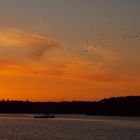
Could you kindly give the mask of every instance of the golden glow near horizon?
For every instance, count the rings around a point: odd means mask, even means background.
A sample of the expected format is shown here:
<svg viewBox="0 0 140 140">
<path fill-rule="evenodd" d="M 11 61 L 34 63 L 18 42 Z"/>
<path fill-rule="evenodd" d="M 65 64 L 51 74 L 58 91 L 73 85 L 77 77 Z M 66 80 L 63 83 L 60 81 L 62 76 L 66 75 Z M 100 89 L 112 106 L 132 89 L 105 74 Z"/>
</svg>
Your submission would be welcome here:
<svg viewBox="0 0 140 140">
<path fill-rule="evenodd" d="M 116 96 L 139 95 L 140 93 L 140 31 L 138 27 L 140 21 L 130 22 L 130 18 L 134 13 L 137 18 L 135 11 L 130 11 L 128 15 L 130 16 L 123 21 L 122 19 L 123 15 L 117 15 L 121 17 L 112 18 L 118 11 L 117 9 L 115 13 L 111 13 L 113 4 L 109 6 L 110 16 L 103 20 L 105 7 L 101 7 L 104 12 L 101 15 L 97 12 L 101 10 L 94 8 L 94 4 L 100 7 L 100 3 L 95 0 L 94 2 L 88 2 L 84 9 L 87 9 L 86 14 L 81 7 L 85 4 L 81 2 L 79 9 L 74 9 L 71 11 L 70 8 L 66 9 L 70 12 L 78 11 L 81 16 L 71 14 L 67 22 L 66 20 L 67 16 L 57 12 L 62 5 L 57 6 L 52 2 L 39 2 L 35 0 L 35 5 L 30 7 L 30 2 L 26 5 L 28 5 L 27 9 L 21 9 L 21 13 L 19 15 L 18 10 L 15 8 L 17 12 L 15 19 L 11 19 L 8 10 L 2 15 L 6 17 L 4 20 L 0 13 L 0 84 L 0 99 L 35 100 L 46 101 L 51 100 L 55 101 L 62 100 L 98 100 L 107 97 Z M 36 6 L 38 3 L 42 7 L 37 16 L 35 13 L 29 14 L 25 13 L 29 10 L 36 12 Z M 55 6 L 54 15 L 53 13 L 53 9 L 44 9 L 45 11 L 41 11 L 43 8 L 43 4 L 47 6 L 49 4 Z M 99 14 L 89 13 L 89 9 L 94 10 Z M 26 19 L 20 19 L 20 15 L 28 16 Z M 63 3 L 64 9 L 68 6 L 64 1 Z M 17 6 L 21 7 L 22 4 L 15 0 L 17 2 Z M 11 4 L 10 10 L 16 6 Z M 129 9 L 130 3 L 128 3 L 127 8 Z M 15 15 L 15 14 L 12 10 L 11 14 Z M 56 16 L 61 19 L 56 20 Z M 72 6 L 75 3 L 71 2 Z M 119 5 L 122 2 L 118 2 Z M 47 13 L 47 15 L 43 13 L 43 12 Z"/>
</svg>

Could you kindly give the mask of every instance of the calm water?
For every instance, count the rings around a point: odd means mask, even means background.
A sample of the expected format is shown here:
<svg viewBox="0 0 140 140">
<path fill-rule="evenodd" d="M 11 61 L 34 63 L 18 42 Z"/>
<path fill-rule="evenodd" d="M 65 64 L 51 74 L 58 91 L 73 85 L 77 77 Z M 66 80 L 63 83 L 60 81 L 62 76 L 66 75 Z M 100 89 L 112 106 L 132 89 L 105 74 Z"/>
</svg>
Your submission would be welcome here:
<svg viewBox="0 0 140 140">
<path fill-rule="evenodd" d="M 31 118 L 34 116 L 32 115 L 26 115 L 28 114 L 20 115 L 13 115 L 1 114 L 0 117 L 0 140 L 140 140 L 140 118 L 130 117 L 104 117 L 94 116 L 70 115 L 56 115 L 56 119 L 37 119 Z"/>
</svg>

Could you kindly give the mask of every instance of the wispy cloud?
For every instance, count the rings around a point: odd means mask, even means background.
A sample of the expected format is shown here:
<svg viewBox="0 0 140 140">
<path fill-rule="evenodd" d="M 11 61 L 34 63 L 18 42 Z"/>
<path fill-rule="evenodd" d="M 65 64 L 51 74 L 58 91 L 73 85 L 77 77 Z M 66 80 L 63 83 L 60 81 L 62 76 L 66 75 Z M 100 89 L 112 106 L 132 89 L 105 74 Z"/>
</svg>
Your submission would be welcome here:
<svg viewBox="0 0 140 140">
<path fill-rule="evenodd" d="M 96 56 L 101 58 L 102 60 L 107 61 L 114 61 L 119 59 L 120 57 L 117 53 L 110 50 L 109 49 L 98 46 L 96 46 L 96 48 L 92 45 L 87 45 L 89 46 L 84 45 L 85 50 L 89 51 L 89 52 L 94 54 Z"/>
<path fill-rule="evenodd" d="M 61 48 L 62 46 L 59 42 L 44 36 L 34 34 L 27 32 L 22 31 L 20 30 L 12 29 L 9 29 L 5 30 L 1 30 L 0 35 L 0 46 L 3 47 L 9 47 L 16 48 L 20 47 L 21 49 L 28 50 L 28 53 L 29 57 L 35 60 L 37 60 L 39 59 L 48 51 L 55 48 Z"/>
<path fill-rule="evenodd" d="M 4 59 L 0 59 L 0 69 L 2 69 L 9 68 L 9 67 L 14 65 L 15 63 L 13 61 Z"/>
<path fill-rule="evenodd" d="M 88 57 L 82 57 L 75 54 L 67 53 L 59 41 L 55 41 L 54 39 L 50 39 L 49 37 L 39 35 L 15 29 L 8 29 L 6 30 L 1 30 L 0 35 L 0 46 L 2 50 L 7 49 L 6 50 L 7 55 L 3 56 L 1 55 L 0 60 L 0 73 L 8 75 L 11 74 L 21 75 L 34 76 L 43 76 L 61 78 L 77 80 L 91 81 L 94 82 L 105 82 L 120 81 L 126 79 L 118 75 L 114 74 L 108 71 L 106 67 L 105 66 L 108 61 L 115 61 L 120 57 L 112 51 L 100 47 L 94 48 L 93 46 L 89 46 L 84 49 L 86 49 L 91 53 L 92 53 L 103 60 L 99 61 L 93 60 L 86 58 Z M 4 52 L 0 52 L 2 54 Z M 9 52 L 7 51 L 10 50 Z M 42 61 L 37 61 L 40 60 Z"/>
</svg>

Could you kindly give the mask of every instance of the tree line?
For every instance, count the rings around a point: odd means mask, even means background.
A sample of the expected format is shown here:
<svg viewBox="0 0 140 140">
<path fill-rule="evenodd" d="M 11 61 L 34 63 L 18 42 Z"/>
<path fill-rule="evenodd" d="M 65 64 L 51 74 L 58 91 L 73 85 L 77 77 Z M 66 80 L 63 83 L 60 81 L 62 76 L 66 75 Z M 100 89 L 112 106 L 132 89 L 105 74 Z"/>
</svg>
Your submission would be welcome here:
<svg viewBox="0 0 140 140">
<path fill-rule="evenodd" d="M 53 114 L 77 114 L 96 115 L 101 115 L 126 116 L 140 116 L 140 96 L 129 96 L 125 97 L 113 97 L 105 99 L 98 101 L 71 101 L 51 102 L 36 102 L 26 101 L 6 100 L 1 100 L 0 103 L 0 113 L 30 113 Z"/>
</svg>

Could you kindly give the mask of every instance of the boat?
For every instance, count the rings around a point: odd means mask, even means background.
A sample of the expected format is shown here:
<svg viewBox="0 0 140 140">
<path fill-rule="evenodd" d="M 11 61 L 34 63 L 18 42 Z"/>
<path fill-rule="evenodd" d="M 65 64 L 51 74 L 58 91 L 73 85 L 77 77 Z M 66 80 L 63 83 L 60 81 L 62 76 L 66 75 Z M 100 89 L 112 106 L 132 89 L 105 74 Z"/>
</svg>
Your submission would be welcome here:
<svg viewBox="0 0 140 140">
<path fill-rule="evenodd" d="M 43 114 L 45 115 L 38 116 L 34 116 L 34 118 L 55 118 L 55 115 L 51 114 Z"/>
</svg>

